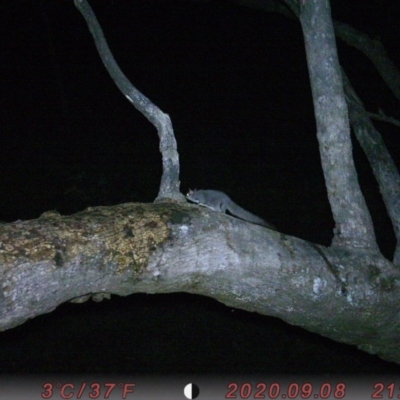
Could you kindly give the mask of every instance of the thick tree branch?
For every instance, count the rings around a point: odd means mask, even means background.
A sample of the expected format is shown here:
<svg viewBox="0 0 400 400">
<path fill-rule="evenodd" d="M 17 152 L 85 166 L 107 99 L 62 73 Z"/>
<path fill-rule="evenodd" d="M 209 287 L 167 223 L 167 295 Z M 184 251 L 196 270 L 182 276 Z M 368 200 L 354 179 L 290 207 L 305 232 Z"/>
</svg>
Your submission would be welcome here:
<svg viewBox="0 0 400 400">
<path fill-rule="evenodd" d="M 44 213 L 38 220 L 0 224 L 0 330 L 8 329 L 38 315 L 52 310 L 65 301 L 94 297 L 98 300 L 110 293 L 124 295 L 140 292 L 163 293 L 182 291 L 212 297 L 230 306 L 274 316 L 336 340 L 356 345 L 362 349 L 400 363 L 400 311 L 399 307 L 400 271 L 378 253 L 369 215 L 360 192 L 352 162 L 348 127 L 345 122 L 347 115 L 331 26 L 328 20 L 329 10 L 325 9 L 319 14 L 313 9 L 328 6 L 317 0 L 306 0 L 302 21 L 305 36 L 317 116 L 318 133 L 330 199 L 336 221 L 341 227 L 334 240 L 339 247 L 325 248 L 220 214 L 193 206 L 168 203 L 150 204 L 127 204 L 111 207 L 91 208 L 70 217 L 63 217 L 55 212 Z M 169 118 L 132 86 L 116 65 L 93 14 L 85 0 L 74 1 L 87 20 L 103 61 L 122 92 L 158 128 L 161 140 L 161 150 L 163 154 L 164 173 L 158 199 L 170 197 L 179 199 L 179 167 L 175 141 Z M 292 8 L 298 8 L 298 0 L 286 0 Z M 354 189 L 354 183 L 356 187 L 355 199 L 350 197 Z M 356 101 L 349 118 L 359 105 Z M 360 125 L 359 130 L 365 132 L 365 126 Z M 319 69 L 316 63 L 325 64 Z"/>
<path fill-rule="evenodd" d="M 359 185 L 353 159 L 347 108 L 337 55 L 335 39 L 328 1 L 307 0 L 301 8 L 300 21 L 302 26 L 304 37 L 315 111 L 318 137 L 322 166 L 331 207 L 336 226 L 333 244 L 337 246 L 345 246 L 368 248 L 378 250 L 371 218 Z"/>
<path fill-rule="evenodd" d="M 212 297 L 227 305 L 276 317 L 339 341 L 354 344 L 370 353 L 378 353 L 382 358 L 400 362 L 400 334 L 398 298 L 399 294 L 400 271 L 376 252 L 321 247 L 197 206 L 160 203 L 156 204 L 127 204 L 110 207 L 91 208 L 75 215 L 64 217 L 55 212 L 46 212 L 38 220 L 24 221 L 0 225 L 0 275 L 3 289 L 0 293 L 0 329 L 5 330 L 20 324 L 28 319 L 52 310 L 65 301 L 99 293 L 104 296 L 109 293 L 124 295 L 140 292 L 152 293 L 187 292 Z"/>
<path fill-rule="evenodd" d="M 107 70 L 118 87 L 125 96 L 135 107 L 139 111 L 156 127 L 160 140 L 160 149 L 162 156 L 163 171 L 157 201 L 161 201 L 164 199 L 174 199 L 180 201 L 185 201 L 183 196 L 179 191 L 179 157 L 177 149 L 177 144 L 174 135 L 171 121 L 169 116 L 164 113 L 136 88 L 132 84 L 123 73 L 117 64 L 108 46 L 101 28 L 94 13 L 86 0 L 74 0 L 74 4 L 79 10 L 85 19 L 93 37 L 100 56 Z"/>
<path fill-rule="evenodd" d="M 380 188 L 386 206 L 393 225 L 397 241 L 394 259 L 395 265 L 400 265 L 400 227 L 399 223 L 400 203 L 400 179 L 397 169 L 384 143 L 380 134 L 374 127 L 368 117 L 384 121 L 398 126 L 400 122 L 393 118 L 385 116 L 382 112 L 378 115 L 367 112 L 351 85 L 342 68 L 342 74 L 347 103 L 349 108 L 349 114 L 350 122 L 360 143 L 369 161 Z M 398 99 L 400 99 L 400 73 L 388 56 L 382 44 L 359 31 L 343 23 L 334 21 L 335 34 L 349 45 L 354 47 L 361 51 L 371 60 L 386 83 Z M 293 12 L 293 14 L 286 8 L 273 1 L 266 3 L 259 0 L 233 0 L 241 4 L 271 12 L 277 12 L 290 18 L 294 15 L 299 16 L 299 7 L 291 1 L 283 0 Z"/>
</svg>

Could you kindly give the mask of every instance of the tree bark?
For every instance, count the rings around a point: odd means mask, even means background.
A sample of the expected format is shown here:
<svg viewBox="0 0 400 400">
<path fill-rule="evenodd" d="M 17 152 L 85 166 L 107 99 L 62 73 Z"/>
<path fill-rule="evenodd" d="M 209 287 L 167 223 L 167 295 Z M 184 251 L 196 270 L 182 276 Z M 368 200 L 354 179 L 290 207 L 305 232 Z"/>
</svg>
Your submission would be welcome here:
<svg viewBox="0 0 400 400">
<path fill-rule="evenodd" d="M 349 121 L 359 142 L 367 157 L 379 186 L 384 202 L 393 226 L 397 242 L 393 260 L 395 265 L 400 265 L 400 176 L 395 164 L 380 134 L 369 119 L 373 118 L 398 125 L 400 123 L 392 118 L 367 112 L 352 86 L 344 70 L 340 69 L 349 113 Z M 400 72 L 389 58 L 382 44 L 377 39 L 372 39 L 365 34 L 346 24 L 334 20 L 335 35 L 346 43 L 362 52 L 375 66 L 377 71 L 396 97 L 400 99 Z M 301 4 L 297 0 L 271 1 L 267 3 L 258 0 L 233 0 L 237 3 L 269 12 L 276 12 L 289 18 L 300 17 Z M 319 51 L 317 43 L 313 51 Z M 330 110 L 323 111 L 329 116 Z M 354 177 L 354 170 L 352 166 L 351 173 Z M 334 79 L 338 79 L 337 72 Z M 349 136 L 346 132 L 346 141 Z M 312 31 L 307 34 L 312 36 Z M 324 82 L 328 87 L 329 82 Z M 320 72 L 324 74 L 322 67 Z"/>
<path fill-rule="evenodd" d="M 336 226 L 333 244 L 337 246 L 363 247 L 378 250 L 371 217 L 360 189 L 352 155 L 352 149 L 347 107 L 345 99 L 337 54 L 334 31 L 330 13 L 329 1 L 307 0 L 301 8 L 300 20 L 304 36 L 308 66 L 313 97 L 322 167 L 324 173 L 328 196 Z"/>
<path fill-rule="evenodd" d="M 92 208 L 66 218 L 55 212 L 44 213 L 39 219 L 0 225 L 0 276 L 2 284 L 0 295 L 0 330 L 9 329 L 43 313 L 49 312 L 66 301 L 81 301 L 93 296 L 96 301 L 113 294 L 188 292 L 212 297 L 230 306 L 278 317 L 288 322 L 339 341 L 356 345 L 360 348 L 388 360 L 400 363 L 400 306 L 400 270 L 378 253 L 369 215 L 358 187 L 352 159 L 346 108 L 327 1 L 307 0 L 300 6 L 311 77 L 322 159 L 330 200 L 338 228 L 333 247 L 326 248 L 221 214 L 183 203 L 131 204 Z M 169 162 L 178 163 L 178 158 L 171 157 L 168 148 L 162 146 L 166 172 Z M 176 195 L 178 180 L 174 174 L 171 189 Z M 130 86 L 127 97 L 136 105 Z M 290 0 L 290 5 L 298 8 L 298 3 Z M 74 0 L 82 5 L 85 0 Z"/>
<path fill-rule="evenodd" d="M 288 322 L 339 341 L 356 345 L 362 349 L 391 361 L 400 362 L 399 286 L 400 273 L 389 261 L 371 251 L 326 248 L 215 212 L 197 206 L 161 203 L 157 204 L 125 204 L 112 207 L 95 207 L 65 218 L 55 212 L 44 213 L 39 219 L 0 225 L 0 256 L 2 291 L 0 295 L 0 329 L 5 330 L 21 324 L 28 319 L 51 311 L 64 302 L 88 298 L 93 294 L 97 301 L 111 293 L 123 296 L 138 292 L 153 293 L 188 292 L 212 297 L 227 305 L 280 318 Z"/>
<path fill-rule="evenodd" d="M 85 19 L 87 23 L 102 61 L 114 82 L 131 104 L 140 112 L 156 127 L 160 141 L 160 151 L 162 155 L 162 159 L 163 171 L 161 179 L 159 191 L 156 201 L 163 201 L 167 199 L 178 201 L 184 201 L 184 196 L 180 193 L 179 188 L 180 184 L 179 179 L 180 166 L 176 140 L 174 135 L 171 121 L 169 115 L 164 113 L 148 98 L 137 89 L 128 79 L 121 70 L 115 60 L 108 46 L 101 28 L 93 11 L 86 0 L 75 0 L 74 3 L 77 8 Z"/>
<path fill-rule="evenodd" d="M 395 265 L 400 265 L 400 177 L 398 171 L 380 134 L 375 128 L 370 119 L 368 114 L 359 98 L 352 87 L 350 81 L 342 69 L 342 74 L 347 101 L 349 105 L 349 118 L 355 134 L 359 142 L 367 157 L 379 186 L 381 194 L 393 226 L 397 242 L 393 260 Z"/>
</svg>

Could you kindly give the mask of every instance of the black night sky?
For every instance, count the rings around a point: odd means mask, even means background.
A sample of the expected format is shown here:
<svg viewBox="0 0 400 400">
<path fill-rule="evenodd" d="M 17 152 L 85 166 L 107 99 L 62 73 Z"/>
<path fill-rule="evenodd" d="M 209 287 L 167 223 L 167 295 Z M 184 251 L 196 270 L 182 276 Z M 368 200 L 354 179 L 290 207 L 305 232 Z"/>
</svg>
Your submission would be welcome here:
<svg viewBox="0 0 400 400">
<path fill-rule="evenodd" d="M 220 0 L 201 1 L 167 0 L 91 0 L 92 5 L 111 49 L 122 70 L 135 86 L 171 117 L 180 152 L 182 193 L 190 188 L 223 190 L 245 208 L 271 222 L 282 232 L 324 245 L 330 245 L 334 225 L 326 193 L 320 161 L 302 33 L 297 20 Z M 2 0 L 0 4 L 1 103 L 0 148 L 0 220 L 7 222 L 38 218 L 44 211 L 55 210 L 66 215 L 94 206 L 153 201 L 157 194 L 161 171 L 158 137 L 154 128 L 121 94 L 101 63 L 85 21 L 71 0 Z M 61 305 L 56 311 L 36 318 L 18 327 L 0 334 L 0 373 L 180 373 L 187 372 L 230 373 L 335 374 L 400 373 L 399 366 L 272 318 L 229 308 L 211 299 L 180 293 L 168 295 L 136 295 L 95 303 Z M 387 0 L 332 0 L 332 14 L 337 20 L 349 24 L 383 43 L 390 58 L 400 67 L 400 2 Z M 337 41 L 340 61 L 367 109 L 377 113 L 379 109 L 400 120 L 399 105 L 370 62 L 357 50 Z M 354 140 L 354 154 L 362 188 L 372 215 L 382 252 L 390 258 L 394 250 L 394 234 L 370 168 L 358 145 Z M 376 123 L 396 163 L 400 167 L 399 128 L 383 123 Z"/>
</svg>

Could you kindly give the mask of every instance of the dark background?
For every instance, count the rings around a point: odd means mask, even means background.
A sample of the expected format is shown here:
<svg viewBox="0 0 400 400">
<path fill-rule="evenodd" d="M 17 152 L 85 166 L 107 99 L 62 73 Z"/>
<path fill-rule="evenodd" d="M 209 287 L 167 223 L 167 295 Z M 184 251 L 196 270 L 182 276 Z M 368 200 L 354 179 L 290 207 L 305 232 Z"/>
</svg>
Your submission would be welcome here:
<svg viewBox="0 0 400 400">
<path fill-rule="evenodd" d="M 237 5 L 228 1 L 106 0 L 92 3 L 117 62 L 134 85 L 171 116 L 180 152 L 182 193 L 190 188 L 223 190 L 244 207 L 271 222 L 282 232 L 324 245 L 330 245 L 334 226 L 320 164 L 311 96 L 301 30 L 298 21 Z M 161 171 L 157 132 L 120 93 L 102 65 L 84 20 L 71 1 L 40 0 L 28 1 L 3 0 L 0 4 L 1 59 L 0 102 L 1 123 L 0 128 L 0 220 L 8 222 L 36 218 L 43 212 L 54 209 L 67 216 L 89 206 L 110 205 L 126 202 L 152 202 L 157 195 Z M 341 372 L 355 374 L 400 372 L 399 366 L 272 318 L 229 308 L 211 299 L 180 293 L 168 295 L 140 294 L 99 303 L 63 304 L 55 311 L 0 334 L 0 372 L 22 373 L 88 372 L 119 373 L 214 372 L 331 374 Z M 400 67 L 399 35 L 400 2 L 377 0 L 338 0 L 332 2 L 332 16 L 382 41 L 391 59 Z M 356 50 L 338 41 L 340 60 L 367 109 L 376 113 L 380 107 L 388 115 L 400 119 L 398 103 L 376 72 L 371 62 Z M 367 161 L 354 140 L 354 154 L 363 191 L 371 211 L 382 252 L 389 258 L 393 255 L 395 242 L 392 228 Z M 400 158 L 399 129 L 384 123 L 376 124 L 398 166 Z"/>
</svg>

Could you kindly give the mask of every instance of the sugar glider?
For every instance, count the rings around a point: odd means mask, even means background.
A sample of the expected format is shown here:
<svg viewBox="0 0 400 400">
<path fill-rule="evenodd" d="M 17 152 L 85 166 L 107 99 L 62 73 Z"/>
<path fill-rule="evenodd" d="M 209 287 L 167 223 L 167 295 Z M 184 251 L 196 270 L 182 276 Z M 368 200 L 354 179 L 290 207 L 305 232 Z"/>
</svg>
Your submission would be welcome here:
<svg viewBox="0 0 400 400">
<path fill-rule="evenodd" d="M 213 190 L 189 190 L 186 196 L 188 200 L 195 203 L 219 212 L 224 213 L 228 210 L 233 215 L 248 222 L 254 223 L 268 228 L 273 230 L 277 230 L 274 226 L 268 223 L 261 218 L 247 211 L 232 201 L 230 197 L 221 191 Z"/>
</svg>

